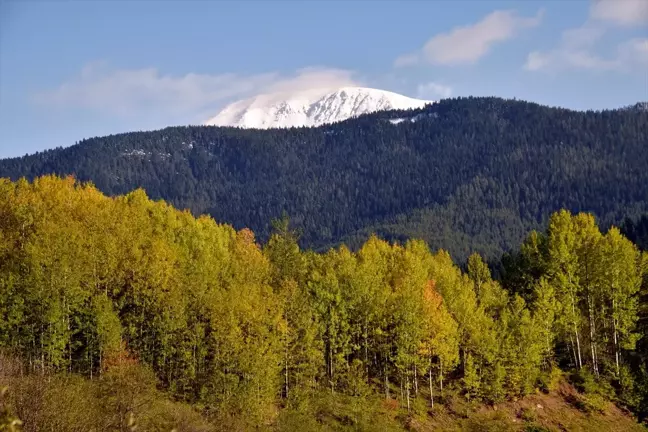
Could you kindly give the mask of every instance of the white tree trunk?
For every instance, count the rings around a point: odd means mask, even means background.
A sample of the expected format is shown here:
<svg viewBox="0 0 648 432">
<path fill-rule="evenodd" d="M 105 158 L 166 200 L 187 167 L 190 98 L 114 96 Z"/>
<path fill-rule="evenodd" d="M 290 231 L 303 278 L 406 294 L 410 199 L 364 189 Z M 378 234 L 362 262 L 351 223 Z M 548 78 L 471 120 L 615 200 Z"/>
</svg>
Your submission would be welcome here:
<svg viewBox="0 0 648 432">
<path fill-rule="evenodd" d="M 387 365 L 385 362 L 384 371 L 384 375 L 385 393 L 386 399 L 389 399 L 390 397 L 389 389 L 389 385 L 387 373 Z"/>
<path fill-rule="evenodd" d="M 406 394 L 407 404 L 408 414 L 410 411 L 410 386 L 409 377 L 410 376 L 406 375 Z"/>
<path fill-rule="evenodd" d="M 616 367 L 617 377 L 619 377 L 620 373 L 619 349 L 618 339 L 617 326 L 617 319 L 613 317 L 614 336 L 615 356 Z M 613 300 L 613 307 L 615 307 L 614 302 Z"/>
<path fill-rule="evenodd" d="M 577 361 L 575 345 L 573 340 L 573 336 L 570 332 L 569 334 L 570 340 L 569 346 L 571 349 L 571 353 L 573 356 L 574 365 L 576 368 L 578 364 Z"/>
<path fill-rule="evenodd" d="M 598 378 L 599 374 L 598 365 L 597 359 L 596 340 L 596 332 L 594 316 L 594 309 L 593 300 L 590 294 L 588 294 L 588 306 L 590 329 L 590 344 L 592 360 L 592 365 L 594 373 Z"/>
<path fill-rule="evenodd" d="M 576 317 L 575 300 L 573 295 L 571 295 L 572 314 L 572 318 L 576 342 L 577 358 L 577 365 L 578 369 L 582 368 L 582 359 L 581 354 L 580 341 L 578 329 L 576 321 Z"/>
<path fill-rule="evenodd" d="M 431 408 L 434 408 L 433 386 L 432 381 L 432 361 L 430 357 L 429 374 L 429 382 L 430 400 L 430 404 Z"/>
<path fill-rule="evenodd" d="M 289 386 L 288 364 L 288 343 L 286 339 L 285 344 L 285 394 L 284 398 L 288 398 Z"/>
</svg>

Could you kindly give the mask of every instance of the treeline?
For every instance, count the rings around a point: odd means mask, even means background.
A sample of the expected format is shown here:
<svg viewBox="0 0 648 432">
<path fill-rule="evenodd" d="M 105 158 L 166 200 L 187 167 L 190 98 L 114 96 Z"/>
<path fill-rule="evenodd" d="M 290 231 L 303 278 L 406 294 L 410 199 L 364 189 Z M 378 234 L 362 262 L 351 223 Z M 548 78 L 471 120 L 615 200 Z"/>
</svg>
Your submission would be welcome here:
<svg viewBox="0 0 648 432">
<path fill-rule="evenodd" d="M 32 179 L 45 174 L 73 175 L 83 181 L 92 181 L 101 191 L 110 195 L 124 194 L 142 186 L 153 199 L 161 198 L 178 208 L 188 208 L 196 215 L 207 213 L 220 222 L 232 224 L 236 229 L 251 228 L 262 242 L 266 242 L 271 232 L 270 221 L 287 211 L 296 227 L 301 228 L 300 246 L 322 250 L 342 242 L 356 250 L 375 232 L 387 240 L 423 239 L 435 249 L 443 248 L 462 263 L 475 250 L 490 260 L 498 260 L 503 252 L 516 247 L 531 229 L 545 228 L 549 214 L 562 208 L 575 212 L 593 212 L 604 227 L 648 211 L 648 111 L 639 108 L 582 112 L 547 107 L 527 102 L 483 97 L 444 100 L 420 110 L 382 112 L 323 127 L 268 130 L 247 130 L 212 127 L 173 127 L 151 132 L 134 132 L 82 140 L 78 145 L 0 161 L 0 177 Z M 396 118 L 415 119 L 394 125 L 388 120 Z"/>
<path fill-rule="evenodd" d="M 638 297 L 647 290 L 648 258 L 614 228 L 602 234 L 592 216 L 561 211 L 552 215 L 546 233 L 531 233 L 519 252 L 506 258 L 505 288 L 492 277 L 480 255 L 470 255 L 464 273 L 445 251 L 432 252 L 423 240 L 394 245 L 372 236 L 356 253 L 343 246 L 323 253 L 299 249 L 297 236 L 285 219 L 275 223 L 270 240 L 261 246 L 249 229 L 237 231 L 206 216 L 196 218 L 165 203 L 150 201 L 141 189 L 113 199 L 73 179 L 44 176 L 33 182 L 0 180 L 0 345 L 4 359 L 19 358 L 9 375 L 8 360 L 0 361 L 0 385 L 12 376 L 54 377 L 69 373 L 97 381 L 104 392 L 99 398 L 119 415 L 92 427 L 98 430 L 144 417 L 139 404 L 131 403 L 140 381 L 148 393 L 158 392 L 145 370 L 152 371 L 161 388 L 180 403 L 165 414 L 195 410 L 219 428 L 240 430 L 271 424 L 284 412 L 304 410 L 317 394 L 364 397 L 379 395 L 398 400 L 406 413 L 437 404 L 446 391 L 457 392 L 469 399 L 496 402 L 552 387 L 559 368 L 600 383 L 610 397 L 642 414 L 647 412 L 648 393 L 645 309 Z M 17 416 L 32 420 L 26 430 L 50 429 L 51 425 L 24 406 Z M 89 423 L 101 421 L 101 416 L 85 418 Z M 112 382 L 122 392 L 110 393 Z M 123 370 L 140 371 L 124 377 Z"/>
</svg>

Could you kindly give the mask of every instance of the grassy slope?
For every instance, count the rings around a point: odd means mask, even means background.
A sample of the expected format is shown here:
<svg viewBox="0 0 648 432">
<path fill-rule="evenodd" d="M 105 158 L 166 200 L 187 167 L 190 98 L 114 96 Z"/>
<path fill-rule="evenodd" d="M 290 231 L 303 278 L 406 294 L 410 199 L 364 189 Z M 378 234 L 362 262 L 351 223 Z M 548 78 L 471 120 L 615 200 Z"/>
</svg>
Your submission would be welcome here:
<svg viewBox="0 0 648 432">
<path fill-rule="evenodd" d="M 407 430 L 422 432 L 434 431 L 507 432 L 588 431 L 647 432 L 647 428 L 638 424 L 631 414 L 607 401 L 595 399 L 577 392 L 571 385 L 563 382 L 550 394 L 539 393 L 516 401 L 509 401 L 494 405 L 486 405 L 449 395 L 431 411 L 422 395 L 412 402 L 412 414 L 408 416 L 406 408 L 394 399 L 386 400 L 378 395 L 355 397 L 323 392 L 297 408 L 280 410 L 275 419 L 260 429 L 253 430 L 272 432 L 365 431 L 394 432 Z M 155 431 L 200 432 L 223 431 L 233 432 L 251 430 L 242 419 L 224 423 L 219 421 L 211 422 L 187 404 L 169 401 L 162 392 L 133 386 L 126 382 L 110 391 L 107 398 L 101 396 L 102 390 L 106 390 L 98 380 L 92 381 L 73 375 L 43 379 L 37 376 L 8 379 L 0 372 L 0 387 L 7 384 L 13 392 L 8 401 L 10 410 L 24 421 L 24 431 L 55 430 L 61 432 L 87 430 L 114 430 L 127 422 L 127 412 L 117 408 L 129 400 L 136 408 L 135 418 L 138 432 Z M 3 399 L 0 395 L 0 431 L 7 416 L 3 414 Z"/>
<path fill-rule="evenodd" d="M 646 431 L 646 428 L 636 423 L 635 419 L 627 412 L 622 410 L 611 402 L 604 402 L 601 411 L 595 410 L 590 412 L 579 404 L 581 396 L 569 385 L 563 384 L 556 392 L 532 395 L 518 401 L 511 401 L 492 406 L 482 406 L 466 415 L 448 410 L 444 410 L 430 417 L 415 421 L 413 427 L 420 431 L 446 430 L 481 431 L 620 431 Z"/>
<path fill-rule="evenodd" d="M 601 401 L 595 404 L 588 404 L 589 398 L 579 393 L 569 384 L 562 382 L 558 389 L 548 394 L 540 393 L 515 401 L 509 401 L 494 405 L 487 405 L 467 401 L 461 397 L 447 398 L 432 410 L 427 407 L 427 402 L 422 397 L 411 403 L 416 413 L 409 417 L 396 400 L 378 400 L 359 402 L 353 398 L 325 396 L 304 412 L 283 414 L 277 423 L 279 431 L 295 431 L 299 430 L 318 431 L 396 431 L 409 430 L 422 432 L 435 431 L 517 431 L 534 432 L 557 431 L 589 431 L 647 432 L 647 428 L 637 423 L 630 413 L 621 409 L 609 401 Z"/>
</svg>

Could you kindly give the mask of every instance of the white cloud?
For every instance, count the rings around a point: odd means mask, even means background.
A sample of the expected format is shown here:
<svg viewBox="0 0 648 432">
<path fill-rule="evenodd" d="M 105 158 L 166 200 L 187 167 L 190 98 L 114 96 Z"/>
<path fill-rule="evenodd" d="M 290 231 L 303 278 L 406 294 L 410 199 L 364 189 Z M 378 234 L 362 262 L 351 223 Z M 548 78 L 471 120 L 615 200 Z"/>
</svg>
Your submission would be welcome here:
<svg viewBox="0 0 648 432">
<path fill-rule="evenodd" d="M 634 25 L 648 20 L 648 0 L 600 0 L 592 2 L 587 21 L 581 26 L 563 31 L 560 44 L 555 49 L 547 51 L 534 51 L 528 54 L 524 69 L 531 71 L 544 71 L 555 72 L 566 69 L 586 69 L 590 70 L 626 72 L 648 64 L 648 51 L 646 47 L 647 39 L 631 39 L 617 45 L 616 52 L 611 56 L 605 58 L 595 52 L 596 44 L 610 29 L 610 25 L 615 26 Z"/>
<path fill-rule="evenodd" d="M 618 59 L 623 65 L 636 66 L 645 74 L 648 67 L 648 38 L 636 38 L 624 42 L 618 46 Z"/>
<path fill-rule="evenodd" d="M 190 73 L 181 76 L 163 75 L 156 68 L 134 69 L 112 69 L 104 62 L 97 62 L 86 65 L 79 75 L 53 89 L 34 94 L 33 101 L 42 105 L 91 109 L 105 113 L 123 116 L 158 116 L 177 117 L 196 116 L 196 121 L 202 121 L 197 116 L 232 99 L 241 98 L 260 93 L 297 91 L 309 88 L 336 88 L 341 86 L 358 84 L 353 72 L 347 70 L 317 67 L 313 67 L 301 69 L 290 75 L 284 75 L 274 72 L 249 75 L 242 75 L 230 73 L 210 75 Z"/>
<path fill-rule="evenodd" d="M 584 47 L 590 47 L 604 36 L 605 30 L 604 28 L 588 23 L 587 23 L 579 27 L 565 30 L 562 34 L 562 42 L 565 47 L 577 49 Z"/>
<path fill-rule="evenodd" d="M 557 49 L 546 52 L 533 51 L 528 56 L 524 68 L 530 71 L 546 71 L 555 72 L 566 69 L 580 69 L 604 71 L 631 72 L 638 69 L 645 71 L 648 66 L 648 39 L 637 38 L 626 41 L 618 45 L 614 57 L 604 58 L 594 53 L 587 47 L 572 48 L 563 46 Z"/>
<path fill-rule="evenodd" d="M 434 64 L 447 65 L 473 64 L 486 55 L 495 44 L 511 39 L 523 29 L 534 27 L 540 24 L 543 16 L 543 10 L 539 11 L 535 17 L 521 17 L 511 10 L 500 10 L 491 13 L 475 24 L 455 28 L 448 33 L 438 34 L 428 41 L 419 52 L 407 54 L 396 59 L 395 66 L 408 66 L 424 61 Z"/>
<path fill-rule="evenodd" d="M 419 54 L 417 53 L 414 53 L 410 54 L 406 54 L 398 57 L 394 62 L 394 66 L 398 67 L 402 67 L 414 65 L 418 63 L 419 61 Z"/>
<path fill-rule="evenodd" d="M 280 77 L 264 89 L 264 91 L 271 92 L 297 92 L 316 88 L 327 89 L 336 89 L 343 86 L 352 86 L 360 84 L 360 80 L 354 77 L 354 73 L 348 70 L 331 68 L 313 67 L 308 67 L 297 70 L 294 76 L 286 77 Z"/>
<path fill-rule="evenodd" d="M 621 65 L 617 59 L 605 59 L 593 54 L 587 50 L 561 50 L 563 49 L 546 52 L 542 52 L 536 51 L 529 53 L 524 68 L 530 71 L 548 70 L 555 71 L 566 68 L 606 70 L 612 70 L 619 69 Z"/>
<path fill-rule="evenodd" d="M 417 97 L 421 99 L 426 99 L 433 100 L 441 98 L 447 98 L 452 95 L 453 89 L 449 86 L 444 85 L 436 82 L 429 82 L 418 85 L 417 90 Z"/>
<path fill-rule="evenodd" d="M 530 71 L 546 71 L 555 72 L 566 69 L 579 69 L 626 72 L 648 64 L 648 51 L 646 47 L 647 39 L 632 39 L 618 44 L 615 53 L 611 56 L 605 58 L 595 52 L 596 44 L 610 30 L 610 26 L 627 26 L 648 22 L 648 0 L 596 0 L 591 3 L 588 19 L 582 26 L 563 31 L 560 44 L 555 49 L 547 51 L 534 51 L 529 53 L 524 68 Z"/>
<path fill-rule="evenodd" d="M 640 25 L 648 22 L 648 0 L 594 0 L 591 5 L 590 10 L 590 17 L 596 20 L 609 22 L 623 26 L 629 26 Z"/>
</svg>

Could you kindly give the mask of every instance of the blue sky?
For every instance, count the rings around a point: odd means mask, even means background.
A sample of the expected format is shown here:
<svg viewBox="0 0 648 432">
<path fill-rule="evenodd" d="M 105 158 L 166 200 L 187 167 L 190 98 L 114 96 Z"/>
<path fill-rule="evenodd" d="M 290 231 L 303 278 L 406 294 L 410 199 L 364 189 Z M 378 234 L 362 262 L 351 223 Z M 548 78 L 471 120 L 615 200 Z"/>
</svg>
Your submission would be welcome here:
<svg viewBox="0 0 648 432">
<path fill-rule="evenodd" d="M 148 130 L 171 125 L 201 123 L 231 101 L 270 91 L 290 91 L 316 86 L 366 85 L 431 100 L 449 96 L 488 95 L 511 97 L 578 109 L 613 108 L 648 99 L 648 0 L 496 1 L 296 1 L 119 1 L 22 1 L 0 0 L 0 157 L 12 157 L 60 146 L 68 146 L 84 138 L 134 130 Z"/>
</svg>

